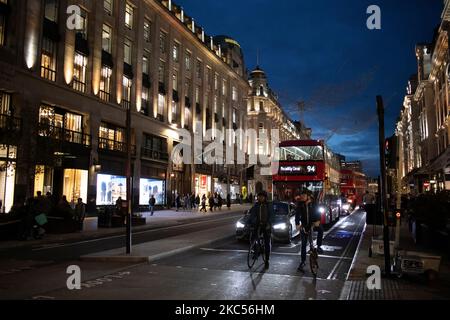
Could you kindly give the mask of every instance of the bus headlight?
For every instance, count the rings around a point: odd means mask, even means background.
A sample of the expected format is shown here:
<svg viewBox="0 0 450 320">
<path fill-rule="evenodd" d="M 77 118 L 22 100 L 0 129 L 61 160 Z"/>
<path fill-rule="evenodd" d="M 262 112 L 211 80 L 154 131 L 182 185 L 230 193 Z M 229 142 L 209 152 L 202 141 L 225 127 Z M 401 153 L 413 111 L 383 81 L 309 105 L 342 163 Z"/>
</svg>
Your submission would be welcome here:
<svg viewBox="0 0 450 320">
<path fill-rule="evenodd" d="M 242 229 L 246 226 L 244 224 L 239 221 L 236 223 L 236 228 L 238 229 Z"/>
<path fill-rule="evenodd" d="M 326 210 L 325 209 L 324 207 L 319 207 L 319 209 L 318 209 L 320 214 L 324 214 Z"/>
<path fill-rule="evenodd" d="M 287 227 L 286 223 L 278 223 L 280 224 L 276 224 L 272 227 L 276 230 L 285 230 Z"/>
<path fill-rule="evenodd" d="M 345 204 L 341 207 L 345 210 L 349 210 L 350 206 L 349 204 Z"/>
</svg>

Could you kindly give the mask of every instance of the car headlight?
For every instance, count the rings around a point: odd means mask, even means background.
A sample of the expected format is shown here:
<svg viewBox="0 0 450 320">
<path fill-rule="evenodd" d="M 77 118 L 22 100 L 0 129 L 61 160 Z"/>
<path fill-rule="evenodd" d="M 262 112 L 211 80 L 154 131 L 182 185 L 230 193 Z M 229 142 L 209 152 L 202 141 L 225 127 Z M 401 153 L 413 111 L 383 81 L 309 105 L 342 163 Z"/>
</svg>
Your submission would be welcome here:
<svg viewBox="0 0 450 320">
<path fill-rule="evenodd" d="M 244 224 L 239 221 L 236 223 L 236 228 L 238 229 L 242 229 L 246 226 Z"/>
<path fill-rule="evenodd" d="M 325 212 L 325 208 L 323 207 L 319 207 L 319 209 L 318 209 L 321 214 L 324 214 Z"/>
<path fill-rule="evenodd" d="M 287 227 L 286 223 L 278 223 L 280 224 L 276 224 L 272 227 L 276 230 L 285 230 Z"/>
<path fill-rule="evenodd" d="M 349 204 L 345 204 L 342 206 L 344 210 L 349 210 L 350 207 Z"/>
</svg>

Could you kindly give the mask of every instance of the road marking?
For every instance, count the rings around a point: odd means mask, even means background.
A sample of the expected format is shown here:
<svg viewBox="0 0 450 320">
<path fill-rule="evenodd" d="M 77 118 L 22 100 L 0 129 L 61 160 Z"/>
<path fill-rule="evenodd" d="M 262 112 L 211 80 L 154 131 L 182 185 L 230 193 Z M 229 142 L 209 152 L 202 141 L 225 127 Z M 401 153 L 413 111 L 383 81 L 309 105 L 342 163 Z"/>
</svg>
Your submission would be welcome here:
<svg viewBox="0 0 450 320">
<path fill-rule="evenodd" d="M 344 259 L 343 259 L 349 250 L 353 240 L 356 234 L 361 234 L 361 232 L 359 231 L 357 231 L 364 220 L 365 223 L 365 221 L 364 216 L 362 216 L 358 224 L 356 229 L 353 233 L 347 244 L 345 249 L 341 255 L 340 259 L 338 260 L 336 264 L 331 271 L 327 278 L 327 280 L 328 280 L 332 279 L 333 274 L 334 275 L 333 279 L 334 280 L 337 279 L 337 275 L 335 275 L 334 274 L 339 266 Z M 352 257 L 351 260 L 353 260 Z"/>
<path fill-rule="evenodd" d="M 32 249 L 32 251 L 37 251 L 50 250 L 50 249 L 74 246 L 81 244 L 89 243 L 108 240 L 117 238 L 121 238 L 126 237 L 123 235 L 118 235 L 114 236 L 87 240 L 72 243 L 57 245 L 45 245 L 38 248 Z M 212 219 L 205 221 L 201 221 L 178 225 L 158 228 L 144 231 L 134 232 L 133 235 L 138 235 L 148 233 L 155 232 L 163 230 L 178 228 L 200 224 L 204 224 L 210 222 L 215 222 L 225 220 L 231 220 L 239 217 L 228 217 L 216 219 Z"/>
<path fill-rule="evenodd" d="M 200 250 L 206 251 L 225 252 L 245 253 L 248 253 L 248 250 L 230 249 L 225 249 L 205 248 L 200 248 Z M 320 255 L 318 256 L 322 258 L 339 259 L 348 260 L 352 260 L 352 258 L 350 257 L 331 256 L 329 255 Z M 291 253 L 275 252 L 271 252 L 271 254 L 276 255 L 296 256 L 300 256 L 302 254 L 298 253 Z"/>
</svg>

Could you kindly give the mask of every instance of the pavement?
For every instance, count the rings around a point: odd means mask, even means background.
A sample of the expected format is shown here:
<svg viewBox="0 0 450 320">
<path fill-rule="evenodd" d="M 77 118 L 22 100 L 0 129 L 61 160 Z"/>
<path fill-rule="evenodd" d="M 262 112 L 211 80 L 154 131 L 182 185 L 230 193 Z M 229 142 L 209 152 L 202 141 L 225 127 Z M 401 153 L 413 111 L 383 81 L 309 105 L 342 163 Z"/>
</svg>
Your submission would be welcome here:
<svg viewBox="0 0 450 320">
<path fill-rule="evenodd" d="M 441 260 L 438 278 L 434 281 L 430 281 L 423 275 L 404 275 L 400 278 L 395 274 L 389 277 L 382 276 L 380 290 L 369 290 L 366 284 L 368 278 L 367 269 L 370 266 L 379 266 L 384 275 L 384 255 L 373 254 L 369 258 L 369 248 L 371 247 L 373 235 L 378 236 L 382 235 L 382 226 L 365 225 L 364 230 L 344 286 L 339 300 L 411 300 L 450 299 L 450 268 L 449 257 L 444 254 L 424 246 L 416 245 L 409 231 L 407 223 L 403 221 L 400 228 L 399 246 L 399 250 L 403 250 L 420 252 L 426 255 L 440 256 Z M 390 239 L 393 241 L 395 237 L 395 228 L 390 228 Z M 392 260 L 395 252 L 391 252 L 391 258 Z"/>
<path fill-rule="evenodd" d="M 222 210 L 208 211 L 206 214 L 197 210 L 182 210 L 176 211 L 175 209 L 154 211 L 153 217 L 149 212 L 139 212 L 142 216 L 146 218 L 146 224 L 142 226 L 137 226 L 133 227 L 133 232 L 137 232 L 154 229 L 163 228 L 175 225 L 180 225 L 195 221 L 201 221 L 207 219 L 212 219 L 229 214 L 242 212 L 250 208 L 250 204 L 233 204 L 229 210 L 225 206 Z M 95 230 L 84 230 L 80 232 L 61 234 L 46 234 L 44 238 L 39 240 L 35 240 L 21 241 L 17 240 L 5 241 L 0 241 L 0 251 L 8 249 L 32 246 L 45 245 L 50 245 L 54 243 L 64 243 L 81 241 L 124 234 L 125 227 L 119 228 L 99 228 Z"/>
</svg>

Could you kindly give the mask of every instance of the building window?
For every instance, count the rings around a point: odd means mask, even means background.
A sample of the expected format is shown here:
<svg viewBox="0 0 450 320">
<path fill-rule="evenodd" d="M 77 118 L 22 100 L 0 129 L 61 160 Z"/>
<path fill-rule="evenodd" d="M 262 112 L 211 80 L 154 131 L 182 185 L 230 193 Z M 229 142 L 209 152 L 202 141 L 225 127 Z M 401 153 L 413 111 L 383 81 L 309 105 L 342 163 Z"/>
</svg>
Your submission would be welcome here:
<svg viewBox="0 0 450 320">
<path fill-rule="evenodd" d="M 102 149 L 116 151 L 126 152 L 125 131 L 123 128 L 117 127 L 113 125 L 102 123 L 99 129 L 99 149 Z"/>
<path fill-rule="evenodd" d="M 196 75 L 198 79 L 201 79 L 201 61 L 199 60 L 197 60 L 196 67 Z"/>
<path fill-rule="evenodd" d="M 177 63 L 179 62 L 179 53 L 180 45 L 177 43 L 175 43 L 173 47 L 173 61 Z"/>
<path fill-rule="evenodd" d="M 110 15 L 112 14 L 113 8 L 113 0 L 104 0 L 104 8 L 105 12 L 109 14 Z"/>
<path fill-rule="evenodd" d="M 125 38 L 124 43 L 124 62 L 130 65 L 132 64 L 132 41 L 127 38 Z"/>
<path fill-rule="evenodd" d="M 109 25 L 105 24 L 103 24 L 102 37 L 102 48 L 105 52 L 112 53 L 112 29 Z"/>
<path fill-rule="evenodd" d="M 191 70 L 191 56 L 189 52 L 186 52 L 185 61 L 185 63 L 186 71 L 190 72 Z"/>
<path fill-rule="evenodd" d="M 87 57 L 78 53 L 75 53 L 74 62 L 73 86 L 73 89 L 77 90 L 81 92 L 85 92 L 86 84 L 86 75 Z"/>
<path fill-rule="evenodd" d="M 259 110 L 260 112 L 264 112 L 265 111 L 264 107 L 264 103 L 265 102 L 261 101 L 259 103 Z"/>
<path fill-rule="evenodd" d="M 0 13 L 0 46 L 1 46 L 5 45 L 6 31 L 6 16 Z"/>
<path fill-rule="evenodd" d="M 58 18 L 58 1 L 56 0 L 45 0 L 45 11 L 44 15 L 46 19 L 53 22 L 57 22 Z"/>
<path fill-rule="evenodd" d="M 147 19 L 145 19 L 144 22 L 144 41 L 148 43 L 151 42 L 151 22 Z"/>
<path fill-rule="evenodd" d="M 222 95 L 225 96 L 226 96 L 227 92 L 226 87 L 227 89 L 227 84 L 226 80 L 223 80 L 222 85 Z"/>
<path fill-rule="evenodd" d="M 142 73 L 148 75 L 149 75 L 149 54 L 146 50 L 143 56 L 142 63 Z"/>
<path fill-rule="evenodd" d="M 178 91 L 178 73 L 175 71 L 173 74 L 172 80 L 173 90 Z"/>
<path fill-rule="evenodd" d="M 238 99 L 238 95 L 236 87 L 233 87 L 232 90 L 232 99 L 233 101 L 237 101 Z"/>
<path fill-rule="evenodd" d="M 172 101 L 172 105 L 171 109 L 172 115 L 172 123 L 178 123 L 178 102 L 177 102 L 173 100 Z"/>
<path fill-rule="evenodd" d="M 191 118 L 190 115 L 190 109 L 186 107 L 184 109 L 184 127 L 185 129 L 189 129 L 190 127 Z"/>
<path fill-rule="evenodd" d="M 12 115 L 10 114 L 11 110 L 10 109 L 11 95 L 0 91 L 0 114 L 5 115 Z M 2 124 L 3 126 L 3 123 Z"/>
<path fill-rule="evenodd" d="M 160 83 L 165 83 L 164 79 L 165 73 L 165 62 L 161 60 L 160 61 L 158 72 L 158 79 Z"/>
<path fill-rule="evenodd" d="M 222 117 L 225 118 L 226 118 L 226 117 L 225 102 L 222 102 Z"/>
<path fill-rule="evenodd" d="M 237 121 L 236 123 L 237 119 L 237 112 L 235 108 L 233 108 L 233 112 L 232 117 L 233 123 L 235 123 L 236 125 Z"/>
<path fill-rule="evenodd" d="M 158 94 L 158 106 L 157 110 L 158 118 L 163 119 L 164 112 L 165 108 L 165 96 L 161 94 Z"/>
<path fill-rule="evenodd" d="M 125 14 L 125 26 L 130 29 L 132 29 L 133 25 L 133 18 L 134 10 L 132 6 L 128 3 L 126 3 Z"/>
<path fill-rule="evenodd" d="M 45 105 L 42 105 L 39 110 L 39 136 L 50 137 L 58 140 L 62 140 L 74 143 L 83 144 L 88 144 L 89 142 L 85 140 L 85 136 L 83 136 L 83 116 L 69 112 L 65 110 Z"/>
<path fill-rule="evenodd" d="M 160 33 L 159 41 L 160 39 L 159 43 L 160 49 L 161 54 L 165 54 L 166 50 L 166 33 L 162 31 Z"/>
<path fill-rule="evenodd" d="M 56 81 L 56 49 L 57 47 L 55 42 L 43 36 L 42 41 L 41 66 L 41 77 L 51 81 Z"/>
<path fill-rule="evenodd" d="M 131 94 L 132 80 L 128 78 L 125 76 L 123 76 L 123 87 L 122 102 L 122 106 L 126 109 L 128 109 L 130 106 L 131 98 Z"/>
<path fill-rule="evenodd" d="M 111 85 L 111 81 L 112 69 L 106 66 L 103 66 L 101 70 L 100 87 L 100 99 L 101 99 L 108 102 L 110 101 Z"/>
<path fill-rule="evenodd" d="M 200 90 L 199 86 L 196 86 L 195 89 L 195 102 L 196 104 L 200 103 Z"/>
<path fill-rule="evenodd" d="M 149 115 L 149 111 L 150 107 L 149 102 L 149 88 L 143 86 L 142 88 L 141 101 L 141 108 L 140 112 L 146 115 Z"/>
<path fill-rule="evenodd" d="M 80 14 L 78 17 L 78 18 L 80 22 L 79 28 L 77 30 L 77 34 L 79 34 L 83 37 L 82 38 L 86 40 L 87 38 L 87 34 L 88 28 L 87 23 L 88 25 L 88 18 L 87 20 L 88 15 L 86 11 L 85 10 L 81 10 Z"/>
<path fill-rule="evenodd" d="M 218 76 L 216 73 L 214 76 L 214 90 L 217 91 L 218 89 Z"/>
<path fill-rule="evenodd" d="M 167 145 L 167 139 L 144 133 L 143 136 L 142 151 L 142 155 L 147 158 L 158 160 L 168 160 Z"/>
</svg>

